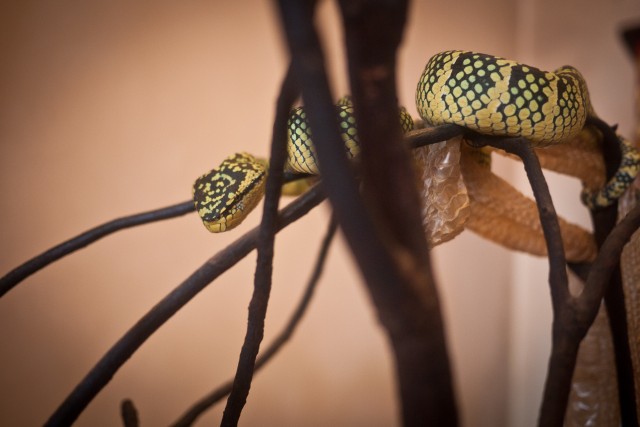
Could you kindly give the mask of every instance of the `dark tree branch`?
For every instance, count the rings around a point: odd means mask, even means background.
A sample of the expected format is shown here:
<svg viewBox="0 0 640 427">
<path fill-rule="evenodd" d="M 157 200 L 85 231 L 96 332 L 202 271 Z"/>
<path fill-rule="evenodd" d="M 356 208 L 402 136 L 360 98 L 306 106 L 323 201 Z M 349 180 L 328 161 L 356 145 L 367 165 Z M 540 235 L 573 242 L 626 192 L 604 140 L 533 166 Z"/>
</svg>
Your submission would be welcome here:
<svg viewBox="0 0 640 427">
<path fill-rule="evenodd" d="M 405 425 L 457 425 L 457 413 L 450 366 L 438 294 L 430 267 L 430 261 L 421 218 L 421 204 L 414 183 L 415 177 L 409 152 L 401 143 L 402 135 L 398 122 L 398 112 L 396 80 L 397 51 L 402 39 L 406 22 L 408 1 L 339 0 L 344 25 L 351 89 L 362 149 L 361 158 L 364 201 L 373 220 L 377 233 L 391 263 L 388 279 L 368 278 L 367 285 L 381 321 L 389 336 L 395 358 L 397 377 L 402 405 L 402 417 Z M 446 132 L 439 136 L 445 138 L 461 132 L 460 127 L 441 127 Z"/>
<path fill-rule="evenodd" d="M 633 365 L 629 343 L 626 307 L 620 270 L 618 265 L 613 271 L 610 277 L 610 282 L 605 291 L 604 298 L 613 340 L 619 398 L 622 424 L 626 427 L 638 426 L 638 417 L 636 405 L 636 394 Z M 621 161 L 621 153 L 615 129 L 602 120 L 596 117 L 588 117 L 587 124 L 596 127 L 603 135 L 602 153 L 605 162 L 607 179 L 611 179 L 615 173 Z M 618 213 L 617 204 L 615 203 L 610 206 L 591 211 L 595 240 L 600 247 L 616 225 Z"/>
<path fill-rule="evenodd" d="M 558 220 L 544 175 L 537 157 L 527 140 L 523 138 L 512 139 L 504 138 L 480 138 L 483 142 L 517 155 L 522 159 L 537 205 L 548 251 L 549 263 L 549 280 L 553 310 L 552 352 L 550 357 L 539 421 L 539 426 L 562 426 L 567 407 L 573 372 L 579 344 L 582 338 L 576 330 L 576 313 L 569 290 L 565 255 Z"/>
<path fill-rule="evenodd" d="M 359 137 L 362 149 L 361 161 L 365 200 L 359 193 L 359 187 L 345 155 L 336 120 L 318 37 L 313 24 L 313 1 L 279 0 L 279 6 L 289 46 L 302 89 L 307 115 L 312 129 L 324 184 L 336 216 L 365 279 L 382 324 L 388 333 L 394 354 L 401 397 L 403 420 L 406 425 L 457 425 L 457 418 L 451 376 L 437 294 L 431 275 L 423 230 L 418 215 L 418 201 L 407 153 L 401 143 L 395 87 L 395 51 L 401 39 L 406 16 L 406 3 L 399 1 L 393 2 L 357 1 L 341 3 L 347 41 L 350 77 Z M 381 175 L 376 179 L 370 180 L 375 167 Z"/>
<path fill-rule="evenodd" d="M 442 142 L 452 138 L 458 136 L 468 133 L 468 130 L 457 125 L 449 124 L 445 124 L 434 127 L 429 127 L 417 130 L 414 130 L 405 135 L 405 140 L 407 145 L 410 149 L 414 149 L 426 145 Z"/>
<path fill-rule="evenodd" d="M 128 359 L 157 329 L 211 282 L 243 258 L 256 247 L 258 236 L 258 228 L 256 227 L 245 234 L 208 260 L 176 288 L 161 300 L 115 343 L 56 410 L 45 424 L 49 426 L 70 425 L 109 381 L 117 371 Z M 281 210 L 278 222 L 278 231 L 303 216 L 325 198 L 320 186 L 316 186 Z"/>
<path fill-rule="evenodd" d="M 400 42 L 406 18 L 406 1 L 342 0 L 340 4 L 344 22 L 354 106 L 362 148 L 360 168 L 364 198 L 359 193 L 359 183 L 344 154 L 317 34 L 313 26 L 314 0 L 278 0 L 295 68 L 303 93 L 327 192 L 363 275 L 393 349 L 402 404 L 403 421 L 407 425 L 456 425 L 457 416 L 442 319 L 421 225 L 411 169 L 398 125 L 395 80 L 396 50 Z M 209 283 L 258 245 L 258 259 L 247 333 L 233 387 L 229 382 L 197 404 L 178 421 L 191 423 L 205 409 L 231 391 L 222 425 L 236 425 L 247 398 L 253 373 L 269 360 L 289 337 L 308 303 L 307 293 L 285 332 L 256 360 L 262 336 L 271 282 L 274 237 L 276 231 L 302 216 L 324 198 L 317 187 L 283 210 L 280 223 L 275 219 L 282 181 L 296 178 L 283 173 L 286 119 L 297 91 L 291 66 L 278 100 L 265 205 L 260 231 L 252 230 L 204 264 L 133 326 L 103 357 L 48 420 L 47 425 L 71 424 L 126 360 L 160 326 Z M 588 272 L 586 289 L 576 299 L 570 295 L 567 284 L 566 263 L 557 217 L 537 158 L 524 139 L 470 137 L 522 157 L 537 203 L 549 254 L 551 291 L 554 314 L 553 345 L 539 422 L 540 426 L 562 426 L 579 345 L 595 317 L 604 294 L 614 339 L 623 425 L 637 426 L 635 395 L 619 266 L 620 252 L 640 222 L 640 208 L 636 208 L 616 227 L 616 206 L 592 211 L 596 239 L 602 249 L 593 265 L 571 265 L 584 278 Z M 161 209 L 117 219 L 92 229 L 49 250 L 13 270 L 0 279 L 0 297 L 25 278 L 53 262 L 115 231 L 154 221 L 175 217 L 195 210 L 191 201 Z M 410 149 L 469 133 L 453 124 L 410 132 L 404 139 Z M 599 119 L 590 118 L 588 124 L 597 127 L 604 135 L 603 153 L 610 178 L 621 160 L 614 130 Z M 125 426 L 139 424 L 132 403 L 126 400 L 121 407 Z M 324 246 L 311 282 L 317 281 L 326 251 Z"/>
<path fill-rule="evenodd" d="M 633 208 L 613 229 L 602 244 L 597 257 L 590 270 L 588 278 L 584 288 L 578 299 L 578 309 L 581 315 L 581 319 L 588 327 L 582 331 L 585 335 L 589 325 L 594 321 L 605 293 L 609 280 L 619 266 L 621 254 L 625 244 L 629 241 L 632 235 L 640 226 L 640 205 Z"/>
<path fill-rule="evenodd" d="M 554 312 L 552 353 L 550 358 L 539 422 L 539 426 L 559 426 L 563 425 L 579 345 L 596 317 L 602 299 L 607 293 L 609 282 L 619 275 L 619 260 L 623 247 L 640 224 L 640 207 L 636 207 L 624 220 L 609 233 L 599 232 L 601 246 L 598 256 L 589 269 L 585 287 L 579 297 L 572 297 L 568 290 L 562 241 L 551 199 L 538 161 L 529 145 L 520 140 L 477 138 L 482 141 L 520 156 L 525 166 L 538 206 L 549 254 L 551 294 Z M 600 219 L 599 227 L 612 222 L 604 209 L 595 217 Z M 638 425 L 633 411 L 633 417 L 624 422 L 624 425 Z M 574 266 L 583 276 L 586 272 L 583 266 Z M 629 390 L 620 389 L 620 393 L 627 393 L 623 399 L 628 400 Z M 635 403 L 627 402 L 635 408 Z M 610 168 L 611 175 L 615 168 Z"/>
<path fill-rule="evenodd" d="M 580 341 L 586 335 L 598 312 L 603 296 L 609 312 L 612 307 L 611 302 L 606 302 L 612 300 L 612 292 L 618 290 L 622 294 L 622 287 L 620 282 L 620 256 L 625 245 L 640 226 L 640 206 L 635 206 L 622 221 L 614 227 L 601 245 L 598 255 L 590 270 L 584 289 L 576 301 L 576 311 L 579 317 L 576 326 Z M 634 371 L 632 365 L 626 326 L 626 318 L 623 324 L 619 321 L 612 320 L 609 314 L 614 344 L 618 385 L 618 395 L 620 402 L 620 413 L 622 425 L 626 427 L 638 426 L 637 412 L 635 397 Z M 624 309 L 624 295 L 617 295 L 616 301 L 621 301 Z M 570 371 L 575 367 L 575 362 Z"/>
<path fill-rule="evenodd" d="M 264 333 L 264 325 L 272 281 L 273 259 L 273 249 L 277 224 L 277 212 L 283 180 L 283 172 L 287 154 L 286 146 L 287 142 L 287 123 L 291 107 L 300 93 L 295 80 L 292 65 L 288 70 L 283 82 L 277 102 L 273 130 L 269 168 L 263 214 L 260 227 L 257 262 L 254 281 L 254 290 L 249 307 L 249 315 L 247 331 L 240 355 L 233 386 L 224 411 L 221 426 L 233 426 L 237 424 L 248 395 L 253 375 L 255 362 Z"/>
<path fill-rule="evenodd" d="M 108 235 L 121 230 L 149 223 L 177 217 L 195 211 L 193 201 L 186 201 L 178 204 L 150 211 L 115 219 L 91 229 L 75 237 L 57 245 L 12 270 L 0 279 L 0 298 L 22 281 L 36 272 L 61 258 L 87 246 Z M 443 125 L 438 127 L 432 127 L 413 131 L 406 135 L 405 140 L 409 148 L 414 148 L 440 142 L 464 133 L 464 129 L 455 125 Z M 284 172 L 284 182 L 291 182 L 310 175 L 293 174 L 289 172 Z"/>
<path fill-rule="evenodd" d="M 324 238 L 311 276 L 301 299 L 285 327 L 269 346 L 263 351 L 257 359 L 255 365 L 255 371 L 257 371 L 267 363 L 282 347 L 291 337 L 295 331 L 307 309 L 321 275 L 327 256 L 329 247 L 337 229 L 337 222 L 332 218 L 328 229 Z M 197 419 L 201 415 L 207 410 L 230 393 L 233 385 L 233 378 L 220 386 L 204 397 L 190 408 L 176 421 L 170 426 L 175 427 L 184 427 L 191 426 Z"/>
<path fill-rule="evenodd" d="M 138 414 L 132 400 L 128 399 L 124 399 L 121 404 L 121 414 L 123 422 L 123 427 L 138 427 L 139 423 Z"/>
<path fill-rule="evenodd" d="M 0 279 L 0 298 L 24 279 L 57 260 L 110 234 L 120 230 L 156 221 L 178 217 L 194 211 L 194 205 L 192 201 L 188 201 L 171 206 L 115 219 L 91 229 L 75 237 L 57 245 L 12 270 Z"/>
<path fill-rule="evenodd" d="M 568 280 L 563 243 L 558 220 L 550 193 L 538 159 L 529 142 L 523 138 L 479 138 L 478 140 L 516 155 L 522 159 L 536 202 L 547 247 L 550 268 L 549 275 L 549 281 L 551 292 L 554 317 L 556 319 L 561 315 L 571 297 L 568 286 Z"/>
</svg>

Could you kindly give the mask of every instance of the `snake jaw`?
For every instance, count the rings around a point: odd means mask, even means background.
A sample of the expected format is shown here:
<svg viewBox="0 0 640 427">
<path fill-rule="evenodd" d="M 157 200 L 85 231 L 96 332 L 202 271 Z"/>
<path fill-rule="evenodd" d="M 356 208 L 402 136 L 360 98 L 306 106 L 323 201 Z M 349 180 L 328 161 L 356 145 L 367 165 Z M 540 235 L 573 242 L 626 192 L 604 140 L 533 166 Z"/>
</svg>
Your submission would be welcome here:
<svg viewBox="0 0 640 427">
<path fill-rule="evenodd" d="M 205 226 L 209 231 L 214 233 L 227 231 L 239 225 L 244 219 L 256 206 L 263 196 L 266 183 L 267 167 L 265 162 L 247 153 L 237 153 L 224 160 L 218 168 L 214 169 L 198 178 L 193 185 L 193 198 L 196 209 Z"/>
</svg>

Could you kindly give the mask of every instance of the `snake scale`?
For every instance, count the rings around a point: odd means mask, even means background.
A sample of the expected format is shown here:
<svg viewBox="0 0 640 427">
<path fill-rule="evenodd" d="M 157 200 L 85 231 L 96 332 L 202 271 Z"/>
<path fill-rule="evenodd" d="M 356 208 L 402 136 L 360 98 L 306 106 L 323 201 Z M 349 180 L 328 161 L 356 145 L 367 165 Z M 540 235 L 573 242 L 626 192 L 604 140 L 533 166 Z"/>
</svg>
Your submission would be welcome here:
<svg viewBox="0 0 640 427">
<path fill-rule="evenodd" d="M 564 149 L 582 153 L 590 150 L 597 157 L 602 135 L 585 124 L 588 117 L 595 117 L 585 81 L 575 68 L 566 66 L 550 73 L 509 60 L 480 53 L 461 51 L 448 51 L 434 55 L 428 62 L 417 85 L 416 96 L 417 111 L 425 124 L 431 126 L 452 123 L 485 135 L 527 138 L 544 160 L 544 147 Z M 470 214 L 463 201 L 455 203 L 453 209 L 445 203 L 443 210 L 431 211 L 430 216 L 452 217 L 458 215 L 456 229 L 443 238 L 431 241 L 432 247 L 458 233 L 466 222 L 490 230 L 482 235 L 506 246 L 540 255 L 545 254 L 545 248 L 531 248 L 508 242 L 522 234 L 520 240 L 529 240 L 535 236 L 542 237 L 534 204 L 526 203 L 519 209 L 515 192 L 512 199 L 499 198 L 504 189 L 489 191 L 484 184 L 494 176 L 490 171 L 490 153 L 464 145 L 459 155 L 461 172 L 453 176 L 464 193 L 466 187 L 479 189 L 470 199 L 483 199 L 485 216 L 480 208 Z M 220 166 L 197 179 L 193 188 L 195 206 L 207 229 L 213 232 L 222 232 L 236 227 L 258 203 L 264 192 L 268 163 L 247 153 L 237 153 L 224 160 Z M 623 137 L 618 137 L 623 157 L 619 168 L 609 182 L 599 184 L 599 188 L 587 182 L 594 171 L 576 173 L 583 181 L 582 201 L 592 209 L 613 204 L 632 182 L 640 169 L 640 154 Z M 315 175 L 319 173 L 312 137 L 303 107 L 296 107 L 290 114 L 289 123 L 288 159 L 284 169 L 293 174 Z M 359 154 L 357 128 L 350 100 L 346 96 L 335 105 L 346 153 L 350 159 Z M 590 234 L 569 224 L 563 226 L 563 233 L 578 233 L 572 244 L 578 249 L 568 251 L 570 260 L 583 261 L 594 257 L 595 251 Z M 574 160 L 569 156 L 555 155 L 556 169 L 565 169 L 572 174 Z M 413 129 L 413 121 L 408 113 L 401 107 L 400 121 L 405 132 Z M 515 234 L 499 235 L 500 221 L 514 223 L 518 228 Z M 586 140 L 582 147 L 574 141 Z"/>
</svg>

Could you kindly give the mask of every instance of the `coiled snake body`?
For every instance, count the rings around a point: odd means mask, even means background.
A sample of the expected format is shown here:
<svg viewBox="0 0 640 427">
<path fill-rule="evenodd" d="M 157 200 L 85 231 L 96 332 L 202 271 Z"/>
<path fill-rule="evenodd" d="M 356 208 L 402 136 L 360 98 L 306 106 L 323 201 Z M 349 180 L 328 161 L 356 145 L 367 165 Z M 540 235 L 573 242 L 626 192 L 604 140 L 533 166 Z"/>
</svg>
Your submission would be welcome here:
<svg viewBox="0 0 640 427">
<path fill-rule="evenodd" d="M 526 137 L 533 145 L 545 145 L 558 143 L 574 136 L 583 129 L 587 115 L 591 110 L 586 84 L 578 71 L 571 67 L 564 67 L 553 73 L 547 72 L 512 61 L 479 53 L 459 51 L 447 51 L 436 55 L 430 59 L 420 79 L 416 93 L 416 104 L 420 115 L 424 120 L 433 125 L 452 123 L 486 134 L 503 136 Z"/>
<path fill-rule="evenodd" d="M 589 116 L 595 116 L 590 104 L 587 87 L 580 73 L 572 67 L 563 67 L 553 73 L 544 71 L 512 61 L 484 54 L 460 51 L 447 51 L 433 56 L 427 64 L 418 84 L 416 95 L 417 110 L 424 122 L 430 125 L 453 123 L 484 134 L 511 137 L 524 137 L 535 146 L 562 145 L 580 135 Z M 266 163 L 246 153 L 240 153 L 227 158 L 221 166 L 198 178 L 194 185 L 194 203 L 205 225 L 212 232 L 225 231 L 237 226 L 262 197 L 266 175 Z M 289 122 L 288 159 L 286 169 L 289 173 L 318 174 L 316 157 L 304 109 L 300 107 L 292 110 Z M 624 160 L 614 177 L 599 191 L 584 191 L 583 200 L 591 209 L 613 203 L 626 189 L 639 171 L 640 155 L 625 139 L 619 137 Z M 352 158 L 359 154 L 357 129 L 350 100 L 345 97 L 338 102 L 336 109 L 347 155 Z M 401 109 L 400 119 L 405 132 L 412 128 L 413 122 L 405 110 Z"/>
<path fill-rule="evenodd" d="M 267 162 L 247 153 L 237 153 L 224 160 L 220 166 L 197 179 L 193 187 L 193 196 L 196 208 L 206 228 L 212 232 L 221 232 L 229 230 L 240 224 L 252 209 L 256 206 L 263 196 L 267 173 Z M 288 140 L 287 147 L 288 157 L 284 169 L 291 174 L 318 175 L 319 171 L 316 153 L 312 140 L 312 133 L 309 128 L 304 107 L 297 107 L 292 110 L 288 122 Z M 336 112 L 347 157 L 353 159 L 359 154 L 360 150 L 353 108 L 349 97 L 345 96 L 336 103 Z M 413 120 L 404 108 L 400 108 L 400 123 L 405 132 L 413 128 Z M 295 194 L 301 190 L 293 189 L 288 193 Z M 286 186 L 282 193 L 287 193 Z"/>
<path fill-rule="evenodd" d="M 617 136 L 623 159 L 613 177 L 605 184 L 604 167 L 600 146 L 605 140 L 603 130 L 589 124 L 589 118 L 595 117 L 584 80 L 578 71 L 571 67 L 563 67 L 552 73 L 504 59 L 473 52 L 450 51 L 436 54 L 427 64 L 418 84 L 416 95 L 417 110 L 427 126 L 454 123 L 482 134 L 506 137 L 521 137 L 533 145 L 543 167 L 579 178 L 583 184 L 582 201 L 591 209 L 607 206 L 617 201 L 634 180 L 640 167 L 640 154 L 622 136 Z M 419 189 L 423 200 L 423 221 L 428 242 L 432 247 L 451 238 L 467 228 L 503 246 L 537 255 L 546 255 L 546 247 L 535 202 L 522 194 L 491 171 L 491 147 L 480 148 L 461 143 L 461 137 L 414 150 L 418 173 L 422 175 Z M 194 185 L 194 203 L 206 227 L 213 232 L 225 231 L 238 225 L 262 197 L 267 170 L 265 162 L 244 152 L 227 158 L 220 167 L 200 177 Z M 303 107 L 290 112 L 287 172 L 310 175 L 318 174 L 315 152 Z M 591 232 L 558 218 L 567 261 L 580 262 L 593 260 L 597 251 Z M 351 159 L 359 153 L 357 129 L 350 101 L 344 97 L 336 107 L 346 152 Z M 637 296 L 637 252 L 640 246 L 637 238 L 630 252 L 623 253 L 622 264 L 636 269 L 623 272 L 633 295 Z M 577 366 L 575 375 L 587 369 L 596 369 L 599 379 L 606 379 L 606 369 L 595 363 L 590 367 Z M 414 124 L 406 111 L 401 110 L 400 119 L 405 132 Z M 638 357 L 637 332 L 628 336 L 637 361 Z M 584 414 L 588 396 L 578 398 L 579 414 Z M 607 410 L 600 400 L 589 413 Z M 574 381 L 584 388 L 586 380 L 574 375 Z M 602 347 L 602 337 L 596 336 L 598 350 Z M 637 307 L 638 300 L 627 299 Z"/>
<path fill-rule="evenodd" d="M 416 94 L 416 106 L 422 119 L 433 125 L 452 123 L 489 135 L 513 137 L 524 137 L 535 146 L 544 146 L 563 143 L 577 136 L 584 128 L 588 116 L 596 117 L 590 102 L 587 86 L 581 74 L 572 66 L 564 66 L 553 72 L 547 72 L 509 60 L 480 53 L 461 51 L 448 51 L 434 55 L 427 64 L 418 84 Z M 583 192 L 582 201 L 592 209 L 610 205 L 618 199 L 637 175 L 640 163 L 640 155 L 626 139 L 618 135 L 623 160 L 614 177 L 598 192 Z"/>
</svg>

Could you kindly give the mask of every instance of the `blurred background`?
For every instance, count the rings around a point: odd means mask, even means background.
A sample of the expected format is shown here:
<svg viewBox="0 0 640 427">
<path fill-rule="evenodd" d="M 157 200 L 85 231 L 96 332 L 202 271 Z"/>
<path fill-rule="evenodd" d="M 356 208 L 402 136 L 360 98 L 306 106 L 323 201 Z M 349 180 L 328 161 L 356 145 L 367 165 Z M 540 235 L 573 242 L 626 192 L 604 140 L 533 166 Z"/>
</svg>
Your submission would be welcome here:
<svg viewBox="0 0 640 427">
<path fill-rule="evenodd" d="M 267 155 L 276 94 L 288 60 L 272 2 L 75 0 L 5 3 L 0 18 L 1 63 L 0 80 L 0 274 L 61 241 L 109 219 L 189 200 L 192 181 L 231 153 L 242 150 Z M 201 264 L 258 222 L 259 210 L 239 228 L 223 235 L 208 234 L 195 214 L 118 233 L 38 272 L 0 300 L 0 424 L 10 426 L 41 425 L 104 352 L 142 315 Z M 535 426 L 550 345 L 550 311 L 545 260 L 512 253 L 467 232 L 433 251 L 463 425 L 472 426 Z M 400 101 L 416 116 L 413 91 L 427 59 L 445 49 L 475 50 L 511 58 L 549 70 L 565 64 L 575 65 L 586 77 L 597 113 L 629 136 L 634 128 L 633 63 L 620 37 L 620 30 L 640 17 L 638 0 L 461 0 L 457 2 L 413 1 L 399 62 Z M 293 340 L 255 378 L 240 424 L 267 426 L 397 426 L 398 408 L 389 349 L 344 242 L 340 238 L 332 249 L 326 270 L 308 313 Z M 133 398 L 144 426 L 168 424 L 200 397 L 233 374 L 245 330 L 255 259 L 254 253 L 207 288 L 145 343 L 79 418 L 77 426 L 118 426 L 120 400 Z M 278 235 L 274 279 L 265 343 L 282 328 L 302 292 L 329 217 L 326 203 Z M 339 17 L 332 2 L 322 1 L 318 21 L 328 53 L 335 98 L 347 92 Z M 590 228 L 588 214 L 579 201 L 580 182 L 548 173 L 556 208 L 566 218 Z M 526 192 L 527 183 L 519 165 L 500 160 L 497 171 Z M 219 423 L 223 404 L 203 416 L 199 425 Z"/>
</svg>

